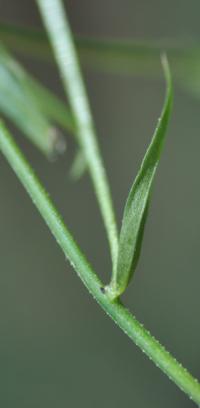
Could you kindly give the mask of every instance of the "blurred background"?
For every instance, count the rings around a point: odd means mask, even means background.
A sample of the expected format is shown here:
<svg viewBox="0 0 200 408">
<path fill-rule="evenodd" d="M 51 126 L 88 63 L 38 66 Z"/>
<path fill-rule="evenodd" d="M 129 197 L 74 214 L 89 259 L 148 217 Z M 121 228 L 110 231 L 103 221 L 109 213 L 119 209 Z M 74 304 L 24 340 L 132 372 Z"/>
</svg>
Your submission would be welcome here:
<svg viewBox="0 0 200 408">
<path fill-rule="evenodd" d="M 22 408 L 107 407 L 189 408 L 194 405 L 113 323 L 92 299 L 64 257 L 32 203 L 2 156 L 0 162 L 0 256 L 1 262 L 0 285 L 0 382 L 1 386 L 0 403 L 5 408 L 18 407 Z M 166 144 L 154 186 L 154 192 L 146 230 L 141 259 L 134 278 L 123 299 L 134 314 L 196 377 L 200 378 L 200 358 L 199 295 L 200 277 L 199 270 L 200 214 L 199 159 L 200 99 L 175 85 L 174 107 Z M 163 102 L 165 85 L 162 78 L 107 73 L 84 67 L 84 73 L 101 146 L 112 190 L 119 226 L 124 203 L 154 129 Z M 198 44 L 200 33 L 199 19 L 200 7 L 199 1 L 150 1 L 128 0 L 87 1 L 65 1 L 73 30 L 80 35 L 150 41 L 170 39 L 171 43 L 193 41 Z M 66 133 L 67 149 L 65 154 L 55 162 L 49 162 L 10 124 L 18 142 L 25 152 L 50 194 L 81 247 L 104 282 L 109 282 L 111 266 L 106 238 L 90 181 L 86 174 L 77 184 L 69 180 L 69 171 L 75 151 L 73 139 Z M 1 22 L 20 24 L 30 27 L 43 27 L 34 1 L 0 0 Z M 20 61 L 41 81 L 63 97 L 61 84 L 56 66 L 20 56 Z"/>
</svg>

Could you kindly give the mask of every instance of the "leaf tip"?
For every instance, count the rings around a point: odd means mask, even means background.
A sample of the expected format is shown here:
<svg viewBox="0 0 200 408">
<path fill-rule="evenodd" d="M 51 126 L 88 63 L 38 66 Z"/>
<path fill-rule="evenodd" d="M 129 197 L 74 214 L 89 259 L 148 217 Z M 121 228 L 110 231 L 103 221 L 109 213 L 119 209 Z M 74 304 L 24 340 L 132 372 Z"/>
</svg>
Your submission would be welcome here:
<svg viewBox="0 0 200 408">
<path fill-rule="evenodd" d="M 48 137 L 50 154 L 48 155 L 50 160 L 52 160 L 56 159 L 58 155 L 62 155 L 65 151 L 67 146 L 66 141 L 62 133 L 58 129 L 54 127 L 50 127 L 48 130 Z"/>
<path fill-rule="evenodd" d="M 168 84 L 171 84 L 171 72 L 168 58 L 166 52 L 162 52 L 160 58 L 161 58 L 161 62 L 165 77 L 166 80 Z"/>
</svg>

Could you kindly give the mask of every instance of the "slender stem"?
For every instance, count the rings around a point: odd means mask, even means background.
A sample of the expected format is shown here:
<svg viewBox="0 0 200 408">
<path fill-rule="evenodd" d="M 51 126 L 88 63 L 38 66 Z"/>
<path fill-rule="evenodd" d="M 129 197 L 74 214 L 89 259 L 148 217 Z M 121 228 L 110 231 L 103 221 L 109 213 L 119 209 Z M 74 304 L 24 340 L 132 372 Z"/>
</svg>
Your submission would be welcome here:
<svg viewBox="0 0 200 408">
<path fill-rule="evenodd" d="M 136 319 L 119 301 L 112 302 L 102 290 L 102 283 L 96 275 L 75 242 L 71 234 L 64 224 L 59 214 L 53 205 L 50 199 L 34 174 L 33 171 L 5 127 L 0 122 L 0 148 L 7 160 L 22 183 L 43 218 L 54 236 L 58 244 L 89 291 L 100 305 L 106 312 L 133 342 L 142 349 L 155 364 L 183 391 L 198 404 L 200 404 L 200 383 L 179 363 L 165 349 Z"/>
<path fill-rule="evenodd" d="M 102 161 L 96 137 L 96 134 L 93 122 L 86 91 L 83 80 L 77 54 L 75 48 L 73 38 L 68 20 L 61 0 L 36 0 L 37 2 L 53 48 L 54 52 L 62 78 L 65 90 L 69 97 L 69 102 L 77 124 L 77 133 L 79 141 L 87 161 L 89 171 L 91 176 L 105 226 L 107 233 L 111 251 L 111 255 L 114 269 L 116 268 L 117 255 L 118 251 L 118 240 L 117 229 L 110 191 L 104 167 Z"/>
</svg>

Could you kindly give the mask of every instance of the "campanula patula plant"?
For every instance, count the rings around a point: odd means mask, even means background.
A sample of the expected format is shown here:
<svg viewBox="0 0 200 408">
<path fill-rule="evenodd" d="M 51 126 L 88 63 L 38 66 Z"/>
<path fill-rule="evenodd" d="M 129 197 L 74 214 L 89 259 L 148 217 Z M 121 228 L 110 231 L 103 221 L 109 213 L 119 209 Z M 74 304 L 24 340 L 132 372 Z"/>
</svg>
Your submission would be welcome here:
<svg viewBox="0 0 200 408">
<path fill-rule="evenodd" d="M 107 236 L 112 263 L 112 271 L 109 282 L 102 282 L 88 262 L 45 190 L 8 129 L 5 121 L 0 121 L 0 150 L 21 182 L 46 223 L 58 244 L 85 286 L 101 307 L 130 338 L 172 381 L 196 403 L 200 406 L 200 384 L 143 326 L 129 311 L 121 300 L 121 296 L 134 277 L 141 251 L 146 219 L 151 208 L 151 201 L 153 197 L 152 187 L 168 131 L 168 125 L 172 109 L 173 87 L 170 64 L 166 53 L 160 53 L 160 64 L 166 84 L 166 95 L 153 136 L 149 135 L 150 142 L 136 176 L 133 175 L 133 183 L 124 206 L 123 215 L 120 228 L 118 228 L 107 177 L 99 146 L 94 123 L 76 48 L 76 44 L 81 49 L 98 50 L 98 44 L 81 41 L 75 42 L 62 0 L 36 0 L 51 48 L 51 54 L 44 41 L 39 42 L 38 47 L 43 57 L 50 58 L 52 52 L 57 63 L 58 69 L 69 104 L 65 106 L 53 93 L 38 82 L 22 67 L 10 53 L 9 46 L 13 46 L 13 35 L 15 38 L 14 47 L 20 48 L 21 44 L 25 45 L 36 40 L 32 36 L 5 26 L 1 27 L 2 40 L 0 48 L 0 108 L 3 115 L 11 120 L 45 155 L 52 157 L 63 151 L 65 143 L 55 124 L 71 131 L 78 148 L 77 156 L 73 165 L 72 173 L 78 178 L 86 168 L 89 173 L 101 214 Z M 113 52 L 117 53 L 119 49 L 113 43 Z M 34 47 L 30 47 L 26 52 L 34 52 Z M 99 47 L 100 54 L 103 48 Z"/>
</svg>

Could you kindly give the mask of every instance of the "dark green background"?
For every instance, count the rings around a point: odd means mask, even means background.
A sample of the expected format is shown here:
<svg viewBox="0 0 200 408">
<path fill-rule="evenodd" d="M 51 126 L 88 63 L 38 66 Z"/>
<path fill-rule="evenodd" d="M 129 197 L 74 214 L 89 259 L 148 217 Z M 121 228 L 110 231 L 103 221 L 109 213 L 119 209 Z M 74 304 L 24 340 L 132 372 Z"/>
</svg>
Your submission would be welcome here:
<svg viewBox="0 0 200 408">
<path fill-rule="evenodd" d="M 146 356 L 109 320 L 89 295 L 69 265 L 21 186 L 4 159 L 0 158 L 0 390 L 0 406 L 7 408 L 15 407 L 26 408 L 103 407 L 188 408 L 195 405 L 150 362 Z M 166 146 L 155 182 L 153 199 L 146 231 L 141 260 L 133 282 L 123 299 L 137 317 L 195 376 L 200 377 L 200 329 L 199 325 L 200 249 L 200 187 L 199 183 L 200 121 L 200 101 L 176 87 L 173 115 L 169 130 Z M 86 70 L 85 75 L 100 142 L 111 185 L 119 223 L 125 199 L 149 141 L 161 109 L 164 93 L 164 81 L 104 74 Z M 184 42 L 188 38 L 197 41 L 200 37 L 199 15 L 200 7 L 199 1 L 131 1 L 126 0 L 94 1 L 65 1 L 75 33 L 88 35 L 155 39 L 170 38 Z M 66 155 L 53 164 L 49 163 L 15 131 L 16 137 L 53 198 L 64 219 L 99 274 L 106 282 L 110 278 L 110 263 L 105 235 L 90 182 L 86 176 L 76 184 L 69 182 L 68 173 L 74 153 L 74 145 L 69 135 Z M 34 1 L 24 0 L 0 0 L 0 20 L 40 27 L 40 20 Z M 35 75 L 58 92 L 61 88 L 56 67 L 24 60 Z"/>
</svg>

